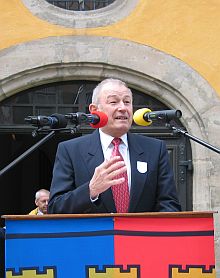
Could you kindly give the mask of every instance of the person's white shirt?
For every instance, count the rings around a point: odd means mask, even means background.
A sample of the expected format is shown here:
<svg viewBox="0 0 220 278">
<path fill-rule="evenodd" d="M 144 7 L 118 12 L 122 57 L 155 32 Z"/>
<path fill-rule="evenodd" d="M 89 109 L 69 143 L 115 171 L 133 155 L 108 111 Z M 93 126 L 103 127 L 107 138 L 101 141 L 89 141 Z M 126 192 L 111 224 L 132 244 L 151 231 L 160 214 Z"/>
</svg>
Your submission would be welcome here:
<svg viewBox="0 0 220 278">
<path fill-rule="evenodd" d="M 45 214 L 41 211 L 40 210 L 38 207 L 37 215 L 43 215 Z"/>
<path fill-rule="evenodd" d="M 128 182 L 129 190 L 130 192 L 131 184 L 131 169 L 129 152 L 128 143 L 127 134 L 124 134 L 124 135 L 120 137 L 122 141 L 120 145 L 119 146 L 119 150 L 123 158 L 127 168 Z M 113 137 L 103 132 L 99 129 L 101 144 L 103 152 L 104 158 L 108 160 L 110 159 L 114 146 L 112 143 Z"/>
<path fill-rule="evenodd" d="M 131 169 L 129 152 L 127 136 L 127 134 L 124 134 L 124 135 L 120 137 L 122 141 L 120 145 L 119 146 L 119 150 L 123 158 L 127 168 L 128 182 L 129 191 L 130 191 L 131 185 Z M 114 146 L 112 143 L 113 137 L 103 132 L 99 129 L 101 145 L 104 157 L 104 159 L 109 160 L 111 156 Z M 93 202 L 94 202 L 98 200 L 99 196 L 90 200 Z"/>
</svg>

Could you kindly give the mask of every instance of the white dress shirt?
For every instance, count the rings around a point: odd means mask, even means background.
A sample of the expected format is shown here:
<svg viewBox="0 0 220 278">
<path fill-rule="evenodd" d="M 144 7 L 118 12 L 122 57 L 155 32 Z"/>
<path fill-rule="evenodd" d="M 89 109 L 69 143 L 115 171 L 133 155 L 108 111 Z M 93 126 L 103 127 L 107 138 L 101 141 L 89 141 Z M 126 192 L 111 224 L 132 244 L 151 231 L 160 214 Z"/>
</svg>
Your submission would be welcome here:
<svg viewBox="0 0 220 278">
<path fill-rule="evenodd" d="M 127 138 L 127 134 L 124 134 L 124 135 L 120 137 L 122 141 L 120 145 L 119 146 L 119 150 L 123 158 L 127 168 L 128 182 L 129 191 L 130 191 L 131 183 L 131 170 L 129 153 L 128 142 Z M 99 129 L 101 144 L 104 156 L 105 159 L 108 160 L 110 159 L 114 146 L 112 143 L 113 137 L 103 132 Z"/>
</svg>

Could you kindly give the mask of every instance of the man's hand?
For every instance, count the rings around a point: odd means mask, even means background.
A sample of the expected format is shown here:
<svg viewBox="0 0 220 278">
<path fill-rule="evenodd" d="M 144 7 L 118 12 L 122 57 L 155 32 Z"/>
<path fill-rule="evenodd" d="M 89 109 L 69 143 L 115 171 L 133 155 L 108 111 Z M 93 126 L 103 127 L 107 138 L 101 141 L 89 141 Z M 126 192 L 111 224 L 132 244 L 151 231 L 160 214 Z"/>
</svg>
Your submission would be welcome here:
<svg viewBox="0 0 220 278">
<path fill-rule="evenodd" d="M 125 162 L 121 160 L 120 156 L 116 156 L 109 159 L 110 160 L 105 160 L 102 164 L 97 167 L 96 168 L 93 176 L 89 184 L 90 192 L 90 197 L 91 199 L 95 199 L 99 194 L 105 191 L 112 186 L 124 182 L 124 178 L 122 178 L 116 179 L 115 177 L 120 174 L 126 171 L 126 167 Z"/>
</svg>

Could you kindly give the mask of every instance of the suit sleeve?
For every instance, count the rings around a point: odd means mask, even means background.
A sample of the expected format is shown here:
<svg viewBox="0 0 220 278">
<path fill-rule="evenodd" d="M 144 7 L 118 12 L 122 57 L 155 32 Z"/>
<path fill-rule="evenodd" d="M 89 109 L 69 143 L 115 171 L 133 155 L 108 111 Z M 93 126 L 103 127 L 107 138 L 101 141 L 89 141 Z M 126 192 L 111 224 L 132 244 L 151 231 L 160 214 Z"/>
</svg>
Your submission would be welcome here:
<svg viewBox="0 0 220 278">
<path fill-rule="evenodd" d="M 50 191 L 50 197 L 48 207 L 48 212 L 57 214 L 64 213 L 85 213 L 91 209 L 91 208 L 96 205 L 91 202 L 89 192 L 89 178 L 87 174 L 87 182 L 86 180 L 81 184 L 76 185 L 76 179 L 74 169 L 73 161 L 70 156 L 70 146 L 67 147 L 67 144 L 63 143 L 59 143 L 58 147 L 53 170 L 53 176 Z M 72 151 L 72 156 L 78 157 L 78 165 L 76 170 L 81 169 L 80 173 L 83 172 L 84 166 L 81 161 L 79 157 L 79 153 L 75 152 L 73 147 Z"/>
<path fill-rule="evenodd" d="M 163 212 L 180 211 L 181 211 L 181 207 L 179 203 L 175 182 L 174 180 L 172 168 L 170 166 L 169 158 L 165 143 L 161 140 L 161 148 L 159 161 L 158 168 L 158 175 L 157 190 L 156 194 L 157 196 L 156 200 L 155 211 Z"/>
</svg>

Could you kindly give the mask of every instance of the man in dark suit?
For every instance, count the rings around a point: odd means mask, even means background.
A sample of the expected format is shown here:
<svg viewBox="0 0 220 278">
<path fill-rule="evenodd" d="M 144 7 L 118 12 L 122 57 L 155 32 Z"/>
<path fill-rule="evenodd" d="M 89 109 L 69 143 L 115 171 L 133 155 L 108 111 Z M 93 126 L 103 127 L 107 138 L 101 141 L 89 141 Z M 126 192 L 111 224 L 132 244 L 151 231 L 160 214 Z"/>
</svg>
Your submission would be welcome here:
<svg viewBox="0 0 220 278">
<path fill-rule="evenodd" d="M 116 79 L 107 79 L 98 84 L 93 93 L 92 104 L 89 105 L 90 112 L 101 111 L 105 113 L 108 117 L 108 123 L 103 127 L 97 130 L 91 134 L 63 142 L 59 144 L 54 165 L 53 176 L 50 192 L 50 198 L 48 206 L 49 213 L 97 213 L 120 212 L 163 212 L 180 211 L 181 209 L 177 196 L 175 184 L 172 171 L 170 167 L 166 147 L 163 141 L 129 133 L 133 118 L 132 95 L 131 91 L 124 82 Z M 125 183 L 128 188 L 129 201 L 127 210 L 121 211 L 117 209 L 114 188 L 121 188 Z M 118 155 L 112 156 L 114 146 L 112 142 L 113 138 L 120 138 L 119 151 L 123 158 Z M 121 195 L 124 193 L 118 193 L 119 199 Z"/>
</svg>

